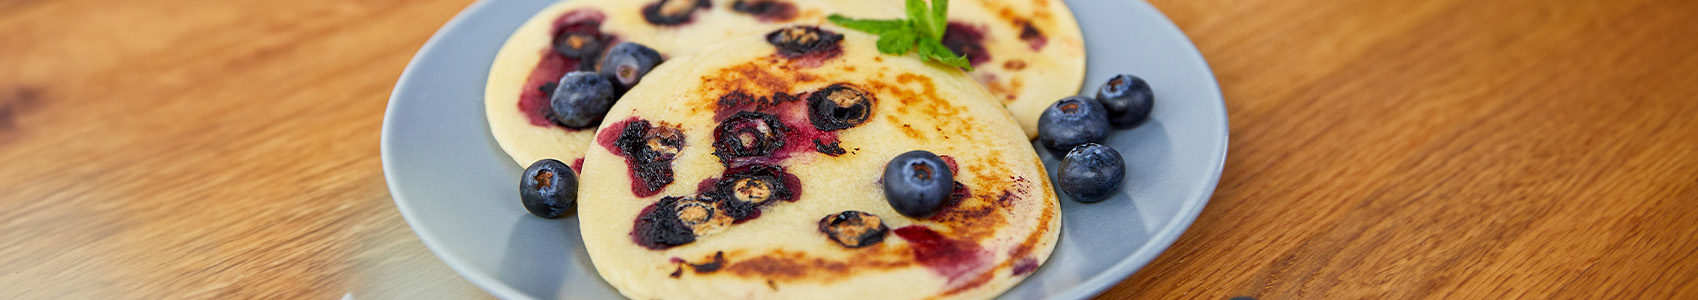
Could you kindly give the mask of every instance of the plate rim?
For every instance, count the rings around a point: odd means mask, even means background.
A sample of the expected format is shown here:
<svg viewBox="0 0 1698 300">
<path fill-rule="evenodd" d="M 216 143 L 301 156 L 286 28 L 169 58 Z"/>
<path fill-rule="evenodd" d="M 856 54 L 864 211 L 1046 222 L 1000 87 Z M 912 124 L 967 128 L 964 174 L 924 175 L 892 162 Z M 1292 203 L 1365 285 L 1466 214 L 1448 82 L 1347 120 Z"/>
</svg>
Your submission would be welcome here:
<svg viewBox="0 0 1698 300">
<path fill-rule="evenodd" d="M 392 178 L 396 178 L 392 160 L 394 148 L 391 139 L 395 126 L 393 122 L 401 94 L 413 84 L 411 78 L 418 76 L 416 68 L 427 54 L 435 51 L 446 33 L 460 27 L 470 16 L 478 14 L 495 0 L 478 0 L 462 9 L 435 31 L 415 53 L 401 73 L 387 101 L 379 141 L 381 161 L 385 181 L 393 202 L 411 231 L 417 236 L 427 249 L 459 276 L 494 297 L 505 299 L 532 299 L 528 295 L 473 267 L 458 255 L 451 255 L 453 251 L 445 247 L 431 235 L 422 233 L 418 224 L 418 216 L 406 203 L 404 193 Z"/>
<path fill-rule="evenodd" d="M 1209 181 L 1195 193 L 1195 198 L 1185 200 L 1185 204 L 1178 209 L 1174 218 L 1153 234 L 1147 243 L 1110 267 L 1088 278 L 1075 287 L 1055 297 L 1066 299 L 1081 299 L 1099 295 L 1123 281 L 1164 253 L 1187 231 L 1210 201 L 1219 184 L 1223 172 L 1230 143 L 1230 120 L 1217 77 L 1205 58 L 1190 37 L 1159 9 L 1145 1 L 1135 0 L 1119 0 L 1142 6 L 1156 14 L 1160 21 L 1159 31 L 1183 37 L 1182 47 L 1187 60 L 1206 74 L 1206 99 L 1199 100 L 1221 115 L 1218 134 L 1220 143 L 1209 170 Z M 393 202 L 410 229 L 432 253 L 459 276 L 493 296 L 506 299 L 531 299 L 528 295 L 474 267 L 431 235 L 422 233 L 418 225 L 419 217 L 403 199 L 407 198 L 395 179 L 392 135 L 395 130 L 393 121 L 401 94 L 411 86 L 421 60 L 436 49 L 446 34 L 461 26 L 468 18 L 486 9 L 494 0 L 479 0 L 468 5 L 441 26 L 415 53 L 401 73 L 387 101 L 380 134 L 379 149 L 384 178 Z"/>
</svg>

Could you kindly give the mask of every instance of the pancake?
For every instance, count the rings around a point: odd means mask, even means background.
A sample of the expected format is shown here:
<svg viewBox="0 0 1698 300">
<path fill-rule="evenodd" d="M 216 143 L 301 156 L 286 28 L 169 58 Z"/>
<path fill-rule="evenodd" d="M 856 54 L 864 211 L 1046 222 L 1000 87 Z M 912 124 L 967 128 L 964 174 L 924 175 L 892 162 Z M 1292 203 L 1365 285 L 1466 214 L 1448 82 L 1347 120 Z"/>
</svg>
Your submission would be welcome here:
<svg viewBox="0 0 1698 300">
<path fill-rule="evenodd" d="M 977 299 L 995 297 L 1027 277 L 1049 258 L 1060 230 L 1059 205 L 1040 161 L 1017 122 L 971 77 L 957 69 L 922 62 L 914 57 L 877 54 L 874 36 L 826 25 L 823 32 L 791 28 L 773 34 L 735 37 L 662 64 L 613 107 L 602 124 L 582 166 L 577 216 L 587 251 L 600 277 L 632 299 Z M 953 171 L 957 190 L 935 215 L 915 219 L 896 212 L 882 194 L 881 175 L 890 159 L 910 150 L 925 150 L 944 157 Z"/>
<path fill-rule="evenodd" d="M 542 10 L 522 25 L 512 34 L 494 59 L 485 88 L 485 110 L 493 137 L 521 167 L 543 158 L 555 158 L 579 168 L 583 151 L 590 145 L 593 128 L 573 129 L 555 124 L 547 118 L 548 97 L 539 87 L 556 81 L 565 73 L 582 67 L 593 68 L 594 61 L 580 61 L 555 53 L 551 46 L 556 33 L 569 26 L 602 34 L 602 44 L 608 47 L 620 41 L 635 42 L 653 48 L 665 57 L 687 54 L 704 45 L 734 36 L 766 32 L 791 23 L 821 23 L 830 10 L 826 4 L 811 0 L 767 0 L 765 6 L 732 0 L 700 1 L 707 6 L 694 9 L 687 18 L 658 24 L 646 17 L 643 10 L 653 7 L 658 8 L 659 0 L 576 0 L 557 3 Z"/>
<path fill-rule="evenodd" d="M 1060 0 L 1008 1 L 1000 0 L 951 0 L 948 12 L 950 23 L 944 37 L 944 44 L 970 60 L 974 68 L 970 74 L 987 88 L 1019 121 L 1028 138 L 1036 138 L 1038 117 L 1049 105 L 1065 97 L 1077 95 L 1084 78 L 1085 64 L 1085 45 L 1080 27 L 1068 7 Z M 825 0 L 833 5 L 839 13 L 851 18 L 868 19 L 888 19 L 905 17 L 904 0 Z"/>
</svg>

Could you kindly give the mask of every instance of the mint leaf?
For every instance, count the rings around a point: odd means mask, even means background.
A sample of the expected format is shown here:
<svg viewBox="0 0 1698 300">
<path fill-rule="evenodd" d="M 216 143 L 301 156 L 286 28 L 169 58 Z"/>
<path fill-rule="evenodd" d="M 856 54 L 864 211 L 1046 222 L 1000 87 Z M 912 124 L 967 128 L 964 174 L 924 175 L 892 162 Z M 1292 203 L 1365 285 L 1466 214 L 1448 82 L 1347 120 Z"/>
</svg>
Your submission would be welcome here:
<svg viewBox="0 0 1698 300">
<path fill-rule="evenodd" d="M 921 39 L 919 47 L 920 49 L 920 55 L 924 58 L 935 60 L 944 64 L 961 68 L 970 71 L 973 69 L 968 59 L 955 53 L 937 40 L 929 39 Z"/>
<path fill-rule="evenodd" d="M 881 36 L 876 43 L 877 48 L 881 53 L 893 55 L 902 55 L 911 50 L 918 50 L 917 55 L 923 60 L 934 60 L 940 63 L 965 69 L 971 71 L 972 67 L 968 59 L 951 51 L 940 42 L 947 29 L 947 12 L 948 0 L 932 0 L 929 10 L 924 0 L 906 0 L 905 6 L 907 19 L 884 20 L 870 19 L 854 19 L 836 14 L 828 15 L 828 20 L 837 25 Z"/>
<path fill-rule="evenodd" d="M 925 36 L 936 37 L 941 37 L 940 32 L 935 32 L 934 27 L 931 23 L 932 19 L 924 1 L 922 0 L 906 0 L 906 14 L 908 19 L 915 23 L 914 26 L 924 31 Z"/>
<path fill-rule="evenodd" d="M 895 55 L 903 55 L 913 48 L 918 38 L 910 28 L 909 30 L 897 31 L 892 32 L 881 35 L 877 42 L 877 47 L 881 53 Z"/>
<path fill-rule="evenodd" d="M 837 14 L 828 15 L 828 20 L 838 25 L 865 32 L 881 35 L 896 31 L 912 31 L 909 20 L 899 20 L 853 19 Z"/>
<path fill-rule="evenodd" d="M 929 24 L 932 26 L 933 33 L 939 38 L 946 32 L 948 3 L 948 0 L 932 0 L 932 12 Z"/>
</svg>

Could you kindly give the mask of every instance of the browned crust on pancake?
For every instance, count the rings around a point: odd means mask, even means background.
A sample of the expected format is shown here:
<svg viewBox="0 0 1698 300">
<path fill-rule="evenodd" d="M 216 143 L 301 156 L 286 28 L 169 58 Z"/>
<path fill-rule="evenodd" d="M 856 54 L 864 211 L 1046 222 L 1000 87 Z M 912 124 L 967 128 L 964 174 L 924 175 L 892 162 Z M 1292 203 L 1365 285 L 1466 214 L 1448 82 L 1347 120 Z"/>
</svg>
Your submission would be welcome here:
<svg viewBox="0 0 1698 300">
<path fill-rule="evenodd" d="M 715 112 L 717 101 L 712 101 L 719 96 L 735 91 L 739 91 L 753 95 L 770 95 L 774 93 L 791 93 L 791 89 L 797 84 L 819 82 L 819 76 L 802 71 L 800 67 L 790 63 L 793 61 L 775 56 L 770 56 L 766 58 L 723 68 L 709 75 L 700 77 L 702 83 L 696 95 L 715 95 L 710 97 L 705 97 L 700 101 L 692 101 L 691 114 L 711 114 Z"/>
<path fill-rule="evenodd" d="M 937 125 L 933 130 L 939 134 L 938 138 L 948 138 L 954 136 L 967 136 L 974 133 L 967 124 L 973 121 L 973 117 L 966 114 L 964 109 L 939 96 L 933 78 L 911 73 L 902 73 L 894 76 L 894 84 L 885 80 L 888 75 L 881 72 L 877 80 L 855 83 L 875 92 L 882 92 L 894 95 L 899 104 L 896 115 L 887 115 L 885 119 L 896 124 L 904 124 L 903 130 L 906 135 L 922 142 L 931 138 L 924 130 L 914 128 L 899 120 L 929 119 L 929 123 Z M 702 83 L 696 93 L 700 95 L 722 95 L 735 91 L 756 95 L 770 95 L 776 93 L 799 93 L 793 89 L 797 84 L 816 83 L 821 81 L 820 76 L 805 71 L 791 60 L 773 56 L 724 68 L 712 74 L 701 77 Z M 717 101 L 692 101 L 690 108 L 692 114 L 711 113 L 716 109 Z M 846 67 L 846 71 L 853 71 L 853 67 Z"/>
<path fill-rule="evenodd" d="M 779 249 L 750 258 L 735 261 L 723 270 L 732 275 L 748 278 L 763 278 L 770 282 L 775 281 L 816 281 L 829 283 L 861 269 L 876 270 L 885 270 L 906 267 L 913 263 L 903 255 L 908 253 L 907 247 L 899 247 L 882 244 L 876 248 L 870 248 L 846 261 L 834 260 L 809 256 L 805 253 Z"/>
<path fill-rule="evenodd" d="M 1013 273 L 1014 264 L 1029 256 L 1036 246 L 1043 238 L 1044 233 L 1050 230 L 1050 224 L 1057 214 L 1057 206 L 1045 206 L 1037 221 L 1039 225 L 1024 241 L 1011 249 L 1009 258 L 969 281 L 931 299 L 942 298 L 972 289 L 989 281 L 1000 274 L 999 270 L 1008 269 L 1010 276 L 1020 276 Z"/>
<path fill-rule="evenodd" d="M 905 135 L 918 141 L 923 142 L 931 138 L 924 130 L 912 127 L 911 122 L 904 122 L 900 120 L 911 120 L 928 119 L 935 127 L 931 130 L 939 134 L 938 138 L 946 139 L 952 136 L 968 136 L 973 130 L 966 125 L 973 121 L 973 117 L 966 114 L 964 109 L 937 95 L 936 85 L 931 77 L 911 73 L 902 73 L 895 76 L 895 85 L 881 80 L 865 83 L 870 90 L 881 91 L 894 95 L 896 100 L 901 104 L 894 115 L 887 115 L 886 120 L 894 124 L 903 124 L 901 129 Z M 913 85 L 919 85 L 918 92 L 908 87 Z M 881 73 L 879 77 L 883 79 L 888 74 Z"/>
<path fill-rule="evenodd" d="M 1018 11 L 1013 8 L 995 0 L 988 0 L 984 1 L 980 1 L 988 10 L 997 12 L 997 17 L 1017 28 L 1024 22 L 1031 20 L 1040 30 L 1053 29 L 1055 21 L 1049 5 L 1052 0 L 1033 0 L 1033 4 L 1029 16 L 1023 15 Z"/>
</svg>

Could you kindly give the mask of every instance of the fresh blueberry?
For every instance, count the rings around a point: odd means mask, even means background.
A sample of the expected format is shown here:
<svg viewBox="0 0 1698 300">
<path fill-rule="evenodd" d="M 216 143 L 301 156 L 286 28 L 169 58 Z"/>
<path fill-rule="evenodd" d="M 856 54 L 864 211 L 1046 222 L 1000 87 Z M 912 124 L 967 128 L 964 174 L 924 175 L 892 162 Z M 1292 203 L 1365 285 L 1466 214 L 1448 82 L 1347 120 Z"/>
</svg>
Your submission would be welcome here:
<svg viewBox="0 0 1698 300">
<path fill-rule="evenodd" d="M 577 71 L 566 74 L 559 81 L 550 98 L 551 117 L 553 121 L 569 128 L 589 128 L 599 125 L 601 120 L 616 100 L 614 88 L 607 78 L 597 73 Z"/>
<path fill-rule="evenodd" d="M 1138 124 L 1147 119 L 1153 107 L 1154 96 L 1150 86 L 1141 78 L 1127 74 L 1121 74 L 1115 76 L 1099 89 L 1095 97 L 1106 110 L 1110 123 L 1114 126 L 1123 128 Z"/>
<path fill-rule="evenodd" d="M 623 42 L 611 47 L 600 62 L 600 73 L 613 81 L 621 91 L 628 90 L 639 82 L 649 71 L 662 62 L 662 57 L 657 51 L 643 45 L 629 42 Z"/>
<path fill-rule="evenodd" d="M 1074 148 L 1066 154 L 1059 167 L 1058 182 L 1062 191 L 1077 201 L 1087 203 L 1099 202 L 1115 192 L 1121 185 L 1125 175 L 1125 168 L 1122 157 L 1114 148 L 1094 143 L 1087 143 Z"/>
<path fill-rule="evenodd" d="M 1110 125 L 1104 108 L 1096 101 L 1087 97 L 1073 96 L 1061 100 L 1053 104 L 1042 113 L 1038 122 L 1040 143 L 1053 151 L 1065 151 L 1081 144 L 1101 142 L 1106 138 Z"/>
<path fill-rule="evenodd" d="M 520 193 L 523 206 L 532 214 L 539 217 L 551 219 L 559 217 L 564 211 L 574 205 L 577 197 L 577 179 L 574 171 L 561 161 L 553 159 L 543 159 L 535 162 L 524 171 L 520 185 Z"/>
<path fill-rule="evenodd" d="M 898 213 L 915 218 L 924 218 L 934 214 L 953 192 L 954 184 L 953 175 L 943 160 L 933 153 L 922 150 L 915 150 L 897 156 L 887 164 L 883 177 L 883 190 L 888 202 Z"/>
</svg>

